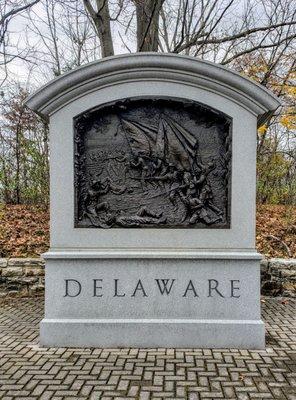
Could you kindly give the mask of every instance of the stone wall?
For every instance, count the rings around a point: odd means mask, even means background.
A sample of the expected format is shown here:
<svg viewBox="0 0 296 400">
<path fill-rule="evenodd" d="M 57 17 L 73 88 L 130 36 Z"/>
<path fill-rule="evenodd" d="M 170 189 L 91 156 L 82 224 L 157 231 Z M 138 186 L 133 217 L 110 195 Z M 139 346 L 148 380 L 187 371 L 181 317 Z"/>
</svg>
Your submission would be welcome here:
<svg viewBox="0 0 296 400">
<path fill-rule="evenodd" d="M 0 258 L 0 297 L 4 297 L 15 294 L 28 295 L 32 295 L 44 291 L 44 261 L 40 258 L 12 258 L 10 259 Z M 261 261 L 261 279 L 262 283 L 261 288 L 262 294 L 266 295 L 277 296 L 296 297 L 296 259 L 271 259 Z"/>
<path fill-rule="evenodd" d="M 263 260 L 261 263 L 261 293 L 264 295 L 278 296 L 291 297 L 296 297 L 296 259 L 271 259 L 269 260 Z"/>
<path fill-rule="evenodd" d="M 44 290 L 44 261 L 40 258 L 12 258 L 10 259 L 0 258 L 0 297 L 5 297 L 9 295 L 19 294 L 22 295 L 32 295 Z"/>
</svg>

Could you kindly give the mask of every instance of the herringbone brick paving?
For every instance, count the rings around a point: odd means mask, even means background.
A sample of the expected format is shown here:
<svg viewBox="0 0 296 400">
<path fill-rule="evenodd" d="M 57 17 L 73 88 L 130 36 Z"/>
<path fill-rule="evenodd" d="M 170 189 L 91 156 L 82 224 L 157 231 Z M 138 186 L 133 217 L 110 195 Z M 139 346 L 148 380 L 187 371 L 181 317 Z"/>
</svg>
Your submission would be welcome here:
<svg viewBox="0 0 296 400">
<path fill-rule="evenodd" d="M 43 314 L 43 300 L 39 298 L 15 299 L 8 303 L 0 304 L 0 398 L 4 400 L 15 399 L 38 399 L 71 400 L 76 399 L 105 400 L 136 399 L 141 400 L 164 399 L 235 399 L 239 400 L 256 399 L 296 399 L 296 343 L 295 339 L 296 327 L 295 316 L 296 300 L 266 299 L 262 304 L 267 330 L 267 348 L 263 351 L 252 351 L 232 349 L 111 349 L 40 348 L 38 344 L 38 324 Z"/>
</svg>

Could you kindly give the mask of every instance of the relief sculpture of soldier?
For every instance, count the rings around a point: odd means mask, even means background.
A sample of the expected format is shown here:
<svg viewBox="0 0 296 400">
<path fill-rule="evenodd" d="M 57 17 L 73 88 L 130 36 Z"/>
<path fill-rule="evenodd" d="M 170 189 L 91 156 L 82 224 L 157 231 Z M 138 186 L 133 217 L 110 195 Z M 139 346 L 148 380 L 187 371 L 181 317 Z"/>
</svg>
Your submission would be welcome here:
<svg viewBox="0 0 296 400">
<path fill-rule="evenodd" d="M 229 221 L 227 213 L 229 187 L 224 187 L 221 177 L 225 177 L 225 169 L 220 161 L 224 154 L 223 143 L 228 132 L 220 132 L 216 129 L 212 129 L 212 138 L 208 148 L 201 130 L 191 131 L 181 123 L 188 114 L 186 110 L 181 118 L 173 111 L 148 102 L 138 107 L 120 107 L 115 111 L 112 107 L 109 116 L 105 109 L 104 117 L 90 114 L 91 123 L 76 147 L 77 158 L 75 163 L 77 176 L 82 178 L 78 179 L 77 206 L 77 226 L 105 228 L 120 227 L 225 227 Z M 141 114 L 149 117 L 149 112 L 152 117 L 151 124 L 141 118 Z M 214 141 L 220 141 L 220 148 Z"/>
</svg>

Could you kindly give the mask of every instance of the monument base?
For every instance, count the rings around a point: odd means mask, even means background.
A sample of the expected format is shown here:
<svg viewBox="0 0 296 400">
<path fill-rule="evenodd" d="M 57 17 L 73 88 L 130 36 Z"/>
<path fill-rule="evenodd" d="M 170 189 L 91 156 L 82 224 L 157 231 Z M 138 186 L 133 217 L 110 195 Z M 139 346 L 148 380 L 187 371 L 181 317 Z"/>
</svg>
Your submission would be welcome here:
<svg viewBox="0 0 296 400">
<path fill-rule="evenodd" d="M 79 252 L 74 255 L 51 253 L 46 254 L 46 293 L 45 316 L 41 323 L 40 336 L 40 344 L 47 347 L 67 346 L 76 347 L 170 347 L 184 348 L 194 347 L 263 349 L 265 344 L 264 326 L 260 316 L 260 267 L 258 254 L 250 253 L 193 253 L 177 258 L 172 255 L 163 254 L 156 258 L 137 258 L 141 255 L 134 256 L 103 258 L 101 254 Z"/>
<path fill-rule="evenodd" d="M 263 349 L 265 345 L 264 334 L 264 325 L 262 321 L 244 320 L 194 320 L 183 319 L 175 320 L 164 319 L 144 320 L 114 320 L 110 319 L 98 320 L 56 320 L 44 319 L 41 323 L 41 344 L 47 347 L 116 347 L 124 347 L 155 348 L 159 347 L 180 348 L 229 348 L 252 349 Z"/>
</svg>

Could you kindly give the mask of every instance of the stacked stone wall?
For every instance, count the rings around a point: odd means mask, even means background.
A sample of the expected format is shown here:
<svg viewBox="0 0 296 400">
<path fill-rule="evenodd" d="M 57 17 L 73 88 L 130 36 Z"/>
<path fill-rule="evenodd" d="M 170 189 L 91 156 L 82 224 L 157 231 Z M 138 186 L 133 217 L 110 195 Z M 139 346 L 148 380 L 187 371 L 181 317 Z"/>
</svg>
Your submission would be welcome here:
<svg viewBox="0 0 296 400">
<path fill-rule="evenodd" d="M 15 294 L 32 295 L 44 290 L 44 260 L 40 258 L 14 258 L 8 259 L 2 258 L 0 261 L 0 297 L 4 297 Z"/>
<path fill-rule="evenodd" d="M 269 260 L 262 260 L 261 265 L 261 293 L 264 295 L 278 296 L 289 297 L 296 297 L 296 259 L 271 259 Z"/>
</svg>

